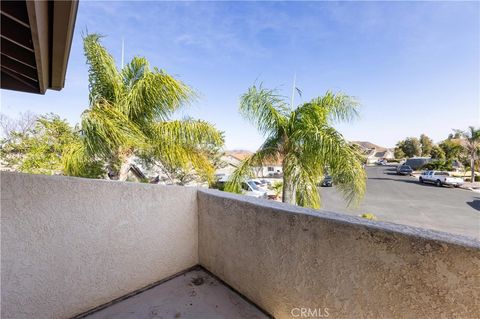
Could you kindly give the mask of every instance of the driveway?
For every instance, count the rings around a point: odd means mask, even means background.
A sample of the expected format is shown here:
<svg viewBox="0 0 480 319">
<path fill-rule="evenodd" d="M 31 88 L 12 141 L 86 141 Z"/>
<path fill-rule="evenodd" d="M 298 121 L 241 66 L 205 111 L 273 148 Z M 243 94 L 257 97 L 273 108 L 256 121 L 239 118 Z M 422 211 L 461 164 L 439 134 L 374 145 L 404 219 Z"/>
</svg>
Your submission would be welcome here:
<svg viewBox="0 0 480 319">
<path fill-rule="evenodd" d="M 428 184 L 420 184 L 416 178 L 408 176 L 397 176 L 394 166 L 366 167 L 368 176 L 366 197 L 357 209 L 346 208 L 344 200 L 335 187 L 327 188 L 321 188 L 322 209 L 356 215 L 364 213 L 373 213 L 379 220 L 431 229 L 473 237 L 480 239 L 480 193 L 447 187 L 438 187 Z"/>
</svg>

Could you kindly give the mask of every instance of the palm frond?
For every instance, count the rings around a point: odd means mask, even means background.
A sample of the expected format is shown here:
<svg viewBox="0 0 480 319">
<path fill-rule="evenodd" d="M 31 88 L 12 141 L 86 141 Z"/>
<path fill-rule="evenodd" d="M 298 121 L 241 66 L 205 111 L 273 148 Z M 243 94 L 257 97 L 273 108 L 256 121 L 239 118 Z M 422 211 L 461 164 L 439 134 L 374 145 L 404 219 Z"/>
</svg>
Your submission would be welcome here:
<svg viewBox="0 0 480 319">
<path fill-rule="evenodd" d="M 320 208 L 320 196 L 318 192 L 317 185 L 324 173 L 324 167 L 317 157 L 313 154 L 306 153 L 303 146 L 298 147 L 298 144 L 296 149 L 291 149 L 285 157 L 283 163 L 285 180 L 287 178 L 287 184 L 290 183 L 295 201 L 297 205 L 313 208 Z"/>
<path fill-rule="evenodd" d="M 189 156 L 189 160 L 191 164 L 194 171 L 203 178 L 209 182 L 213 182 L 214 178 L 215 169 L 208 157 L 204 152 L 198 151 L 191 151 Z"/>
<path fill-rule="evenodd" d="M 354 205 L 358 204 L 365 194 L 366 188 L 366 175 L 358 156 L 341 134 L 337 132 L 334 128 L 327 126 L 310 125 L 308 126 L 303 126 L 295 132 L 292 138 L 295 139 L 296 143 L 302 145 L 302 155 L 303 167 L 312 166 L 310 170 L 310 175 L 320 176 L 313 171 L 316 171 L 323 175 L 324 167 L 335 181 L 337 187 L 341 192 L 349 205 Z"/>
<path fill-rule="evenodd" d="M 249 121 L 256 125 L 260 132 L 264 134 L 272 134 L 285 126 L 287 122 L 288 107 L 283 100 L 275 91 L 266 89 L 261 86 L 257 88 L 255 85 L 250 87 L 246 93 L 241 96 L 240 103 L 240 113 Z"/>
<path fill-rule="evenodd" d="M 87 150 L 92 154 L 101 154 L 104 156 L 108 156 L 119 149 L 119 147 L 127 148 L 134 147 L 142 147 L 146 141 L 146 137 L 137 125 L 129 120 L 127 116 L 119 110 L 103 99 L 95 104 L 89 109 L 82 114 L 82 133 L 85 137 L 85 142 Z"/>
<path fill-rule="evenodd" d="M 123 93 L 123 87 L 121 79 L 113 58 L 100 43 L 101 36 L 97 34 L 89 34 L 84 39 L 84 51 L 89 67 L 89 94 L 90 104 L 94 104 L 98 99 L 104 99 L 114 104 Z"/>
<path fill-rule="evenodd" d="M 161 122 L 159 122 L 153 125 L 152 138 L 164 141 L 166 140 L 181 144 L 194 146 L 210 144 L 213 145 L 222 145 L 224 141 L 222 132 L 218 131 L 213 125 L 205 121 L 201 120 L 186 119 L 184 120 L 176 120 Z"/>
<path fill-rule="evenodd" d="M 205 121 L 199 120 L 186 119 L 164 122 L 159 122 L 153 125 L 150 131 L 149 137 L 150 152 L 152 156 L 168 167 L 177 167 L 183 170 L 188 170 L 192 169 L 200 175 L 210 181 L 212 180 L 214 172 L 213 166 L 209 159 L 205 148 L 208 146 L 222 147 L 223 143 L 223 134 L 217 130 L 214 126 Z"/>
<path fill-rule="evenodd" d="M 149 64 L 148 60 L 142 57 L 134 57 L 130 62 L 125 65 L 121 71 L 121 76 L 123 83 L 128 90 L 132 88 L 149 70 Z"/>
<path fill-rule="evenodd" d="M 359 105 L 357 101 L 352 97 L 341 93 L 334 93 L 328 90 L 325 95 L 312 99 L 310 103 L 306 103 L 305 106 L 309 112 L 313 113 L 318 112 L 317 116 L 326 116 L 327 120 L 335 122 L 350 121 L 358 117 L 358 109 Z"/>
<path fill-rule="evenodd" d="M 140 124 L 154 120 L 168 120 L 173 113 L 181 107 L 189 103 L 196 95 L 187 85 L 162 71 L 155 69 L 151 71 L 146 60 L 142 58 L 134 58 L 131 63 L 127 65 L 123 72 L 124 80 L 128 88 L 128 92 L 122 104 L 123 111 L 134 121 Z"/>
<path fill-rule="evenodd" d="M 313 175 L 308 175 L 305 171 L 301 171 L 301 175 L 297 177 L 297 182 L 295 186 L 296 203 L 301 206 L 308 207 L 316 209 L 320 208 L 321 204 L 320 196 L 317 185 L 319 180 Z"/>
<path fill-rule="evenodd" d="M 225 188 L 226 191 L 236 193 L 241 193 L 241 184 L 248 178 L 253 176 L 253 167 L 262 166 L 264 162 L 270 160 L 276 161 L 279 156 L 279 144 L 280 138 L 277 136 L 270 136 L 264 143 L 259 150 L 241 162 L 234 172 L 230 177 L 229 181 L 226 183 Z"/>
<path fill-rule="evenodd" d="M 87 150 L 83 141 L 79 140 L 79 141 L 68 146 L 64 151 L 62 155 L 63 172 L 67 175 L 74 176 L 82 177 L 99 178 L 103 173 L 103 164 L 101 161 L 95 160 L 93 156 Z"/>
</svg>

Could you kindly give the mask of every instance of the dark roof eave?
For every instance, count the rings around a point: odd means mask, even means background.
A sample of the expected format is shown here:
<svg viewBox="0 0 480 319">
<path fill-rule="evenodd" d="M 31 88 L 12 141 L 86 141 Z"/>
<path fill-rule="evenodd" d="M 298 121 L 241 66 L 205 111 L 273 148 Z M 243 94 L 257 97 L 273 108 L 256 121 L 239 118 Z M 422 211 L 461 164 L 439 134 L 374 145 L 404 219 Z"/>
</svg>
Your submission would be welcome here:
<svg viewBox="0 0 480 319">
<path fill-rule="evenodd" d="M 1 32 L 1 53 L 2 57 L 1 74 L 1 88 L 32 93 L 44 94 L 47 89 L 61 90 L 64 86 L 66 72 L 78 7 L 78 0 L 64 1 L 51 1 L 1 1 L 1 8 L 2 25 Z"/>
</svg>

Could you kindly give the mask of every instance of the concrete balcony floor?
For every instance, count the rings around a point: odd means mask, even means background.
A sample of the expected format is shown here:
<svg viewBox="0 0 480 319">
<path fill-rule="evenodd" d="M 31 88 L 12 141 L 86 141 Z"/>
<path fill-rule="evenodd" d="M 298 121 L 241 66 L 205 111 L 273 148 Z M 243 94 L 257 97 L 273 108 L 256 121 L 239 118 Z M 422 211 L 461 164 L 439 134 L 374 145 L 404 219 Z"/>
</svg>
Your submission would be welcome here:
<svg viewBox="0 0 480 319">
<path fill-rule="evenodd" d="M 142 292 L 112 304 L 107 307 L 82 317 L 90 319 L 120 319 L 187 318 L 204 319 L 227 318 L 231 319 L 238 318 L 258 319 L 263 318 L 272 318 L 213 276 L 201 268 L 198 268 L 179 275 Z"/>
</svg>

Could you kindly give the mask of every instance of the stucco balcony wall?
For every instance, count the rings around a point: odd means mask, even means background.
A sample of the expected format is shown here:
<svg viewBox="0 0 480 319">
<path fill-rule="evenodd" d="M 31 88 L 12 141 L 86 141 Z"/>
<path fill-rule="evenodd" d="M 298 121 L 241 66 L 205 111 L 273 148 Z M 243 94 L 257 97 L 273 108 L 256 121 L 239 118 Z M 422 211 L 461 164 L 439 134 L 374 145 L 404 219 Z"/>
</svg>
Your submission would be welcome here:
<svg viewBox="0 0 480 319">
<path fill-rule="evenodd" d="M 5 172 L 1 175 L 1 317 L 6 319 L 39 318 L 68 318 L 94 308 L 199 264 L 276 318 L 299 318 L 301 308 L 329 318 L 477 318 L 480 311 L 480 243 L 475 239 L 384 222 L 373 222 L 360 218 L 322 211 L 318 211 L 211 190 L 181 187 L 105 181 L 55 176 L 31 175 Z"/>
<path fill-rule="evenodd" d="M 212 190 L 200 190 L 198 194 L 199 224 L 199 263 L 276 318 L 300 318 L 302 309 L 318 317 L 340 318 L 478 318 L 480 311 L 480 243 L 474 239 L 384 222 L 374 222 L 346 215 L 295 207 L 270 201 L 259 200 Z"/>
<path fill-rule="evenodd" d="M 198 264 L 197 218 L 196 189 L 172 186 L 164 187 L 148 184 L 126 183 L 56 176 L 33 175 L 2 172 L 1 177 L 1 318 L 8 319 L 34 318 L 39 319 L 67 318 L 105 303 Z"/>
</svg>

